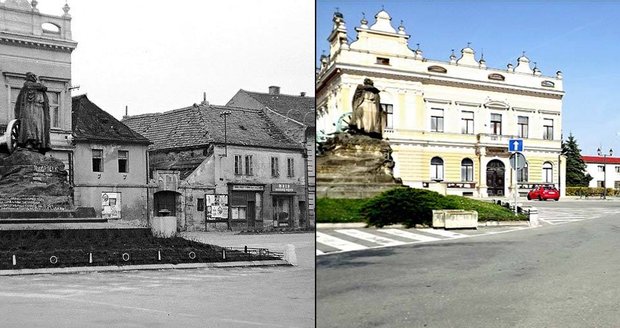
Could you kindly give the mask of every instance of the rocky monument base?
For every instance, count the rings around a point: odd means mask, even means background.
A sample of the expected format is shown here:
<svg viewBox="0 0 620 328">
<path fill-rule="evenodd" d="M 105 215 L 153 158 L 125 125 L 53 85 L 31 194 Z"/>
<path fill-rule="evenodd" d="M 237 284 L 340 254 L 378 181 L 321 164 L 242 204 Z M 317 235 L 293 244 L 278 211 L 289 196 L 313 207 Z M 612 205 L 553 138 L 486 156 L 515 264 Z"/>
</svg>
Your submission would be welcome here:
<svg viewBox="0 0 620 328">
<path fill-rule="evenodd" d="M 402 182 L 398 179 L 394 178 L 393 173 L 394 162 L 391 156 L 392 151 L 388 142 L 364 135 L 354 135 L 346 133 L 339 133 L 322 145 L 323 154 L 317 157 L 317 197 L 342 198 L 365 198 L 372 197 L 386 190 L 402 186 Z"/>
<path fill-rule="evenodd" d="M 58 218 L 92 217 L 95 211 L 81 208 L 77 209 L 73 206 L 72 195 L 73 191 L 67 180 L 67 173 L 62 162 L 57 159 L 43 155 L 39 153 L 22 149 L 18 149 L 10 155 L 0 153 L 0 219 Z"/>
</svg>

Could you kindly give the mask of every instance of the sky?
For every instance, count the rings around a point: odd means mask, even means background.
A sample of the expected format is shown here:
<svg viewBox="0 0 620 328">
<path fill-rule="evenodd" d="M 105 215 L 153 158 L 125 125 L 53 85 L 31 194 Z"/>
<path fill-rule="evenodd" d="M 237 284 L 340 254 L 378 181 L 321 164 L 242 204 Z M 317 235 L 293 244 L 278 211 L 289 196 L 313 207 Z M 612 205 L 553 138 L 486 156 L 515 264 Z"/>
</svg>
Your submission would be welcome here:
<svg viewBox="0 0 620 328">
<path fill-rule="evenodd" d="M 72 54 L 72 85 L 81 87 L 72 95 L 87 94 L 89 99 L 118 119 L 124 115 L 126 105 L 130 115 L 159 112 L 185 107 L 202 101 L 204 91 L 208 102 L 217 105 L 225 105 L 239 89 L 266 93 L 270 85 L 281 86 L 281 93 L 297 95 L 304 91 L 309 96 L 314 96 L 314 2 L 277 0 L 260 1 L 242 0 L 214 1 L 192 0 L 167 1 L 155 0 L 87 0 L 68 0 L 72 22 L 72 38 L 79 44 Z M 60 16 L 66 0 L 38 0 L 38 7 L 41 13 Z"/>
<path fill-rule="evenodd" d="M 355 27 L 359 26 L 363 12 L 370 25 L 376 21 L 374 17 L 383 7 L 392 16 L 392 24 L 396 29 L 402 19 L 407 32 L 410 36 L 409 47 L 415 49 L 418 42 L 425 58 L 448 61 L 452 48 L 460 58 L 460 50 L 470 42 L 478 60 L 482 51 L 488 67 L 504 69 L 508 63 L 516 64 L 516 59 L 525 51 L 526 56 L 538 66 L 544 76 L 554 76 L 557 71 L 562 71 L 565 95 L 563 99 L 563 125 L 562 130 L 565 140 L 571 132 L 578 142 L 583 155 L 596 155 L 599 146 L 607 153 L 611 147 L 616 155 L 620 155 L 620 102 L 614 100 L 620 89 L 620 2 L 612 1 L 432 1 L 335 1 L 317 0 L 315 68 L 319 66 L 318 59 L 323 51 L 329 53 L 328 37 L 333 25 L 332 17 L 336 7 L 343 14 L 351 41 L 356 39 Z"/>
</svg>

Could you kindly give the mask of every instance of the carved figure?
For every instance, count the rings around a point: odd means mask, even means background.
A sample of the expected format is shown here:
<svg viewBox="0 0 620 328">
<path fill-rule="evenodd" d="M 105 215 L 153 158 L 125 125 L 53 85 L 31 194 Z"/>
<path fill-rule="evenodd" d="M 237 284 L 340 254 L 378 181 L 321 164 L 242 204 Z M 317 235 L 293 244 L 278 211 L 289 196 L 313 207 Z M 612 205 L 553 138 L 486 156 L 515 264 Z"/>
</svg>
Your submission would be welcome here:
<svg viewBox="0 0 620 328">
<path fill-rule="evenodd" d="M 42 153 L 43 154 L 51 149 L 50 138 L 50 125 L 49 102 L 46 92 L 47 88 L 37 78 L 35 74 L 28 72 L 26 75 L 26 81 L 19 93 L 15 106 L 15 116 L 19 121 L 19 130 L 17 146 Z"/>
<path fill-rule="evenodd" d="M 380 102 L 379 90 L 374 85 L 373 80 L 366 78 L 363 85 L 358 85 L 355 92 L 352 103 L 353 110 L 351 120 L 349 127 L 352 131 L 369 135 L 369 136 L 374 137 L 381 138 L 386 121 L 383 117 Z"/>
</svg>

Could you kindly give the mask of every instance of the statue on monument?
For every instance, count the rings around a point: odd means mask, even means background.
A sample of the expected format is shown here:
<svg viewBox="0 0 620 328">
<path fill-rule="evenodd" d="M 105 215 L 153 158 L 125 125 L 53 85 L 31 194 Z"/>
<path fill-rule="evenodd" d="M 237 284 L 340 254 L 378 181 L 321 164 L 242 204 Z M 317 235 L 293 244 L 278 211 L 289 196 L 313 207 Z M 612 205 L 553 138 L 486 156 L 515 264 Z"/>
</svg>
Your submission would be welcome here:
<svg viewBox="0 0 620 328">
<path fill-rule="evenodd" d="M 361 84 L 357 86 L 352 103 L 352 112 L 351 121 L 349 124 L 349 130 L 356 133 L 366 134 L 372 137 L 381 139 L 383 130 L 386 125 L 386 119 L 381 107 L 380 102 L 379 90 L 374 85 L 373 80 L 366 78 L 363 85 Z"/>
<path fill-rule="evenodd" d="M 15 116 L 19 121 L 19 132 L 16 146 L 39 152 L 43 154 L 51 149 L 50 136 L 50 125 L 49 102 L 46 92 L 48 88 L 40 82 L 35 74 L 28 72 L 26 75 L 26 80 L 18 95 L 15 107 Z"/>
</svg>

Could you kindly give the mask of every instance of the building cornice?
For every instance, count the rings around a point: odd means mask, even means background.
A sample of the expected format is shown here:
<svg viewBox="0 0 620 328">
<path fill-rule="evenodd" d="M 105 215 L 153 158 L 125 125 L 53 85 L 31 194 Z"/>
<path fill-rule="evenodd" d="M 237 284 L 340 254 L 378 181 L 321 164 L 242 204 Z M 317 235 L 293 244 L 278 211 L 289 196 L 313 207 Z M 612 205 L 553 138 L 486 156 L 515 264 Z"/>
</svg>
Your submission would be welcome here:
<svg viewBox="0 0 620 328">
<path fill-rule="evenodd" d="M 10 32 L 4 31 L 0 31 L 0 44 L 10 45 L 22 47 L 26 47 L 67 52 L 71 53 L 77 46 L 77 42 L 69 40 L 65 40 L 53 38 L 49 38 L 44 36 L 35 36 Z"/>
<path fill-rule="evenodd" d="M 402 80 L 420 82 L 424 84 L 430 84 L 493 91 L 516 94 L 525 94 L 550 98 L 560 99 L 564 96 L 564 91 L 559 91 L 547 90 L 538 88 L 507 84 L 499 84 L 490 82 L 459 78 L 449 77 L 440 77 L 435 75 L 394 69 L 379 68 L 349 64 L 338 64 L 333 68 L 339 70 L 339 74 L 351 74 L 368 77 Z"/>
</svg>

